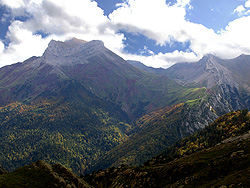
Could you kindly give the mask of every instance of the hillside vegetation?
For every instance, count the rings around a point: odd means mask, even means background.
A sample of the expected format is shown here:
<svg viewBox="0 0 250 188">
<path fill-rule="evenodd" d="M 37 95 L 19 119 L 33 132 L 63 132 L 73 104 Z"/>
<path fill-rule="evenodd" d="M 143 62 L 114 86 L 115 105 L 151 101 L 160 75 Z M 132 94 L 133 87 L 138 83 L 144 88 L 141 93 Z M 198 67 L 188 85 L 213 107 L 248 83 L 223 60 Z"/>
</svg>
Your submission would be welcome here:
<svg viewBox="0 0 250 188">
<path fill-rule="evenodd" d="M 163 150 L 177 140 L 186 136 L 185 132 L 192 132 L 204 126 L 184 125 L 191 130 L 179 133 L 182 125 L 175 122 L 179 112 L 186 112 L 180 108 L 185 102 L 189 103 L 191 110 L 193 103 L 208 103 L 208 98 L 212 95 L 204 88 L 189 88 L 182 86 L 165 76 L 150 74 L 140 70 L 129 64 L 123 59 L 105 47 L 102 41 L 93 41 L 87 42 L 75 39 L 63 42 L 52 40 L 41 57 L 32 57 L 24 62 L 2 67 L 0 71 L 0 162 L 6 169 L 11 171 L 21 166 L 30 164 L 31 161 L 43 160 L 50 163 L 61 163 L 76 173 L 82 173 L 86 170 L 93 170 L 92 167 L 100 168 L 99 161 L 106 158 L 106 154 L 118 145 L 125 143 L 120 148 L 125 150 L 127 154 L 123 156 L 123 151 L 116 152 L 121 155 L 106 161 L 110 164 L 118 164 L 122 163 L 133 164 L 141 164 Z M 148 123 L 136 124 L 137 119 L 154 111 L 162 116 L 165 110 L 166 121 L 173 116 L 173 125 L 159 123 L 159 129 L 156 125 L 158 116 L 151 114 L 154 120 Z M 207 116 L 209 121 L 202 121 L 205 125 L 217 117 L 214 112 Z M 173 115 L 167 111 L 174 108 L 178 109 Z M 193 118 L 192 122 L 199 122 L 200 120 Z M 160 130 L 166 130 L 164 127 L 170 128 L 165 132 Z M 207 109 L 208 104 L 201 106 Z M 215 101 L 213 106 L 218 106 Z M 169 140 L 165 139 L 169 136 Z"/>
<path fill-rule="evenodd" d="M 103 169 L 110 167 L 116 167 L 120 165 L 140 165 L 158 154 L 170 146 L 177 141 L 191 134 L 200 129 L 204 128 L 204 126 L 211 122 L 216 118 L 216 114 L 210 110 L 206 100 L 202 101 L 202 98 L 206 96 L 206 90 L 203 88 L 196 92 L 198 100 L 191 100 L 189 101 L 154 111 L 144 116 L 137 121 L 136 124 L 130 133 L 132 135 L 126 141 L 104 154 L 100 159 L 84 172 L 86 173 L 90 173 L 94 170 Z"/>
<path fill-rule="evenodd" d="M 248 132 L 250 128 L 249 120 L 250 116 L 247 110 L 243 110 L 241 111 L 232 112 L 219 118 L 213 123 L 198 133 L 186 138 L 175 144 L 167 151 L 164 153 L 171 153 L 168 155 L 160 155 L 148 161 L 143 166 L 135 167 L 122 165 L 117 168 L 109 168 L 105 170 L 100 170 L 84 177 L 85 180 L 96 187 L 191 187 L 237 187 L 248 187 L 250 184 L 249 176 L 250 176 L 250 134 Z M 198 149 L 192 149 L 195 144 L 202 146 L 205 142 L 201 140 L 204 136 L 208 136 L 208 139 L 217 138 L 212 140 L 211 146 L 205 146 Z M 174 154 L 178 154 L 178 152 L 183 150 L 183 148 L 190 152 L 182 153 L 183 157 L 179 156 L 173 160 L 176 155 L 172 155 L 171 152 Z M 187 140 L 191 143 L 193 142 L 194 144 L 188 144 Z"/>
<path fill-rule="evenodd" d="M 249 187 L 250 183 L 250 124 L 250 115 L 247 110 L 240 110 L 223 115 L 203 130 L 183 139 L 175 144 L 163 153 L 157 156 L 138 167 L 122 165 L 116 168 L 114 167 L 96 171 L 91 174 L 79 177 L 74 174 L 69 170 L 60 164 L 51 165 L 41 160 L 22 167 L 10 173 L 5 172 L 0 175 L 0 187 L 4 187 L 8 188 L 13 187 L 36 187 L 40 188 L 47 187 L 77 187 L 81 188 L 88 187 L 99 187 L 103 188 L 108 187 L 167 187 L 199 188 L 206 187 L 229 187 L 233 188 L 242 187 Z M 202 140 L 206 136 L 209 140 Z M 182 153 L 183 149 L 187 151 Z M 210 144 L 206 145 L 207 141 Z"/>
<path fill-rule="evenodd" d="M 240 110 L 233 112 L 228 113 L 217 119 L 212 123 L 208 126 L 201 130 L 200 130 L 192 135 L 179 141 L 162 153 L 162 155 L 166 155 L 171 156 L 175 158 L 190 154 L 200 150 L 209 148 L 214 146 L 224 140 L 228 138 L 237 136 L 241 135 L 249 130 L 250 130 L 250 115 L 247 109 L 243 110 Z"/>
<path fill-rule="evenodd" d="M 33 100 L 21 102 L 14 102 L 4 107 L 0 107 L 0 158 L 2 166 L 11 171 L 21 166 L 28 164 L 32 161 L 36 161 L 40 159 L 51 163 L 55 163 L 59 162 L 75 172 L 80 174 L 92 160 L 98 158 L 103 152 L 111 149 L 124 141 L 128 138 L 127 131 L 132 127 L 127 123 L 120 120 L 125 119 L 123 113 L 108 103 L 97 98 L 89 97 L 85 92 L 86 96 L 75 96 L 71 94 L 67 97 L 55 98 L 57 97 L 40 98 Z"/>
<path fill-rule="evenodd" d="M 0 187 L 3 188 L 14 188 L 12 187 L 19 188 L 68 188 L 72 187 L 81 188 L 90 188 L 93 186 L 88 185 L 85 181 L 81 179 L 76 175 L 60 164 L 51 165 L 40 160 L 25 166 L 18 169 L 13 172 L 2 175 L 0 175 Z"/>
</svg>

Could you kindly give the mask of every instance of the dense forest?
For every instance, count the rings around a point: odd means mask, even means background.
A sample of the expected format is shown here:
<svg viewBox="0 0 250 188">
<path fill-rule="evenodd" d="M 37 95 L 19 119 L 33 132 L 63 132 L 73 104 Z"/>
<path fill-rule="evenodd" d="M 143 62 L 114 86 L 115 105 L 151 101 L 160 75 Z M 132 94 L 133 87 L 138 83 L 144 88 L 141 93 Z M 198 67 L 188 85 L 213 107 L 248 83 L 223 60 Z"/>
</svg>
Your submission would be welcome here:
<svg viewBox="0 0 250 188">
<path fill-rule="evenodd" d="M 110 149 L 126 140 L 128 137 L 126 133 L 132 126 L 127 123 L 121 122 L 110 116 L 108 111 L 92 106 L 92 108 L 82 110 L 80 106 L 76 105 L 64 100 L 43 99 L 41 100 L 11 103 L 5 107 L 0 107 L 0 137 L 1 165 L 11 171 L 18 167 L 40 159 L 44 160 L 50 163 L 60 162 L 73 171 L 79 173 L 85 169 L 85 165 L 91 163 L 91 160 L 99 157 L 101 153 Z"/>
</svg>

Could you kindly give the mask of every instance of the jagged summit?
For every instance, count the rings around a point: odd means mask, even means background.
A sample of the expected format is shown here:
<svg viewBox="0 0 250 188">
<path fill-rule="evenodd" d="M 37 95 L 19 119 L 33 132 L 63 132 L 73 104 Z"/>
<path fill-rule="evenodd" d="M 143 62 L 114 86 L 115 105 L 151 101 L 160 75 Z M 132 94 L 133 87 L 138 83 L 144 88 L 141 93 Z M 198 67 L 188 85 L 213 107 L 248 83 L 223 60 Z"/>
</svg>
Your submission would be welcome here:
<svg viewBox="0 0 250 188">
<path fill-rule="evenodd" d="M 104 47 L 104 43 L 101 41 L 97 40 L 93 40 L 89 42 L 88 42 L 74 38 L 73 39 L 65 41 L 66 42 L 51 40 L 50 43 L 49 42 L 48 47 L 45 52 L 45 54 L 50 53 L 57 56 L 66 56 L 73 55 L 80 52 L 88 49 L 91 50 L 88 48 L 93 48 L 97 49 L 99 47 Z"/>
<path fill-rule="evenodd" d="M 171 78 L 175 79 L 175 80 L 184 84 L 188 84 L 193 83 L 202 85 L 208 88 L 211 88 L 219 84 L 227 84 L 232 86 L 238 88 L 238 84 L 234 81 L 232 70 L 230 70 L 225 66 L 226 60 L 221 59 L 216 56 L 212 54 L 206 54 L 202 59 L 197 62 L 191 63 L 182 63 L 176 64 L 171 67 L 166 71 L 168 76 Z"/>
<path fill-rule="evenodd" d="M 203 58 L 219 58 L 215 55 L 210 53 L 208 53 L 204 55 Z"/>
<path fill-rule="evenodd" d="M 74 38 L 72 39 L 64 42 L 52 40 L 49 44 L 48 47 L 43 55 L 44 59 L 45 59 L 45 63 L 58 66 L 65 65 L 79 64 L 83 64 L 88 63 L 88 59 L 91 57 L 96 55 L 97 54 L 104 53 L 109 50 L 105 47 L 103 42 L 99 40 L 95 40 L 88 42 Z"/>
<path fill-rule="evenodd" d="M 72 38 L 68 40 L 65 40 L 64 43 L 66 43 L 73 46 L 73 45 L 77 45 L 87 43 L 87 41 L 75 38 L 75 37 Z"/>
</svg>

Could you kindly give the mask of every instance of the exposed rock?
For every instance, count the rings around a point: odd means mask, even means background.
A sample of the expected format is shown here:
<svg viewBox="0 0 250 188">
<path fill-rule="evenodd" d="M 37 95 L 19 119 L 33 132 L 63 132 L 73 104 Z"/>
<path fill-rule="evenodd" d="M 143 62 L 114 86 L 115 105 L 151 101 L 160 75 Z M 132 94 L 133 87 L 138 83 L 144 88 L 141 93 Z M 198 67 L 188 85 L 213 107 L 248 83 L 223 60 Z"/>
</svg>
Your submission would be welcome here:
<svg viewBox="0 0 250 188">
<path fill-rule="evenodd" d="M 194 87 L 203 86 L 207 88 L 210 93 L 214 95 L 213 102 L 218 103 L 214 100 L 220 101 L 221 105 L 217 106 L 210 101 L 210 103 L 217 113 L 221 107 L 222 111 L 227 110 L 226 112 L 239 109 L 250 108 L 249 100 L 250 98 L 250 85 L 248 81 L 250 78 L 250 55 L 242 55 L 236 58 L 227 60 L 219 58 L 213 55 L 209 54 L 197 62 L 191 63 L 178 63 L 174 65 L 167 69 L 160 69 L 152 68 L 144 66 L 137 62 L 130 62 L 132 65 L 137 67 L 148 72 L 161 75 L 165 75 L 173 79 L 183 85 L 194 86 Z M 222 113 L 217 114 L 222 116 Z"/>
<path fill-rule="evenodd" d="M 52 40 L 49 44 L 47 49 L 46 50 L 43 55 L 44 62 L 51 65 L 58 66 L 64 66 L 62 65 L 68 66 L 76 64 L 85 64 L 91 62 L 88 60 L 92 57 L 97 55 L 101 53 L 110 56 L 107 52 L 108 51 L 104 46 L 103 42 L 101 41 L 96 40 L 88 42 L 64 42 L 56 41 Z"/>
<path fill-rule="evenodd" d="M 250 132 L 247 133 L 243 135 L 229 138 L 222 141 L 223 144 L 232 142 L 237 141 L 244 140 L 250 138 Z"/>
</svg>

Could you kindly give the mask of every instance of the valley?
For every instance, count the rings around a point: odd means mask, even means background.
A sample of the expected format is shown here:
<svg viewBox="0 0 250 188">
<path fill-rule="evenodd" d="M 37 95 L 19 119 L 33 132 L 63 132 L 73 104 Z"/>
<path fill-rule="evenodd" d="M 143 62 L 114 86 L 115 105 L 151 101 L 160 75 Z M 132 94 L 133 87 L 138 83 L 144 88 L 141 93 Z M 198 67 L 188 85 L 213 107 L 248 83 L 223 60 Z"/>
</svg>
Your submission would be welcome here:
<svg viewBox="0 0 250 188">
<path fill-rule="evenodd" d="M 178 63 L 167 69 L 156 69 L 147 67 L 139 62 L 126 61 L 105 47 L 103 41 L 93 41 L 87 42 L 75 38 L 64 42 L 52 40 L 41 57 L 32 57 L 24 62 L 2 67 L 0 73 L 0 165 L 8 171 L 13 171 L 18 168 L 40 160 L 47 164 L 54 164 L 59 163 L 69 170 L 79 175 L 95 173 L 85 180 L 91 184 L 99 177 L 98 173 L 105 174 L 109 177 L 115 175 L 110 171 L 96 171 L 100 169 L 111 169 L 126 165 L 118 170 L 131 172 L 135 177 L 137 172 L 156 173 L 144 164 L 154 164 L 150 160 L 161 153 L 178 159 L 195 151 L 199 152 L 203 149 L 208 149 L 205 143 L 196 143 L 194 139 L 209 138 L 203 131 L 208 129 L 208 125 L 221 116 L 232 111 L 237 111 L 234 119 L 238 119 L 249 114 L 237 109 L 249 109 L 250 92 L 248 79 L 249 75 L 247 66 L 250 62 L 250 56 L 242 55 L 237 58 L 229 60 L 220 59 L 212 55 L 204 56 L 200 61 L 192 63 Z M 234 127 L 235 130 L 227 129 L 231 133 L 218 139 L 210 138 L 220 143 L 226 138 L 238 136 L 248 131 L 248 125 L 241 127 Z M 200 138 L 192 138 L 194 146 L 190 149 L 190 143 L 182 140 L 186 138 L 190 140 L 193 134 L 203 134 Z M 108 186 L 107 179 L 101 175 L 102 183 L 95 186 Z M 177 150 L 180 142 L 188 143 L 189 145 Z M 211 141 L 208 141 L 208 147 L 216 147 Z M 168 150 L 176 142 L 175 149 Z M 174 185 L 178 181 L 168 180 Z M 118 181 L 125 181 L 122 175 Z M 130 177 L 131 182 L 138 180 Z M 238 122 L 229 126 L 238 126 Z M 159 169 L 155 165 L 152 169 Z M 214 131 L 209 129 L 209 133 Z M 114 187 L 121 184 L 117 183 Z"/>
</svg>

